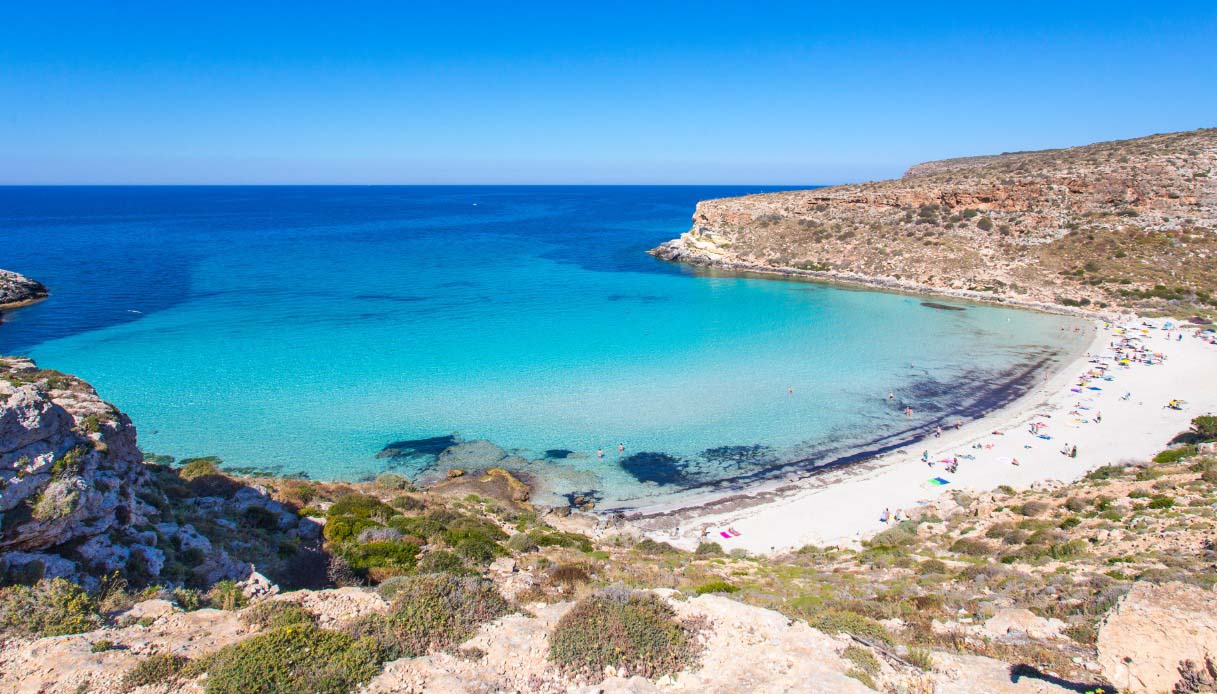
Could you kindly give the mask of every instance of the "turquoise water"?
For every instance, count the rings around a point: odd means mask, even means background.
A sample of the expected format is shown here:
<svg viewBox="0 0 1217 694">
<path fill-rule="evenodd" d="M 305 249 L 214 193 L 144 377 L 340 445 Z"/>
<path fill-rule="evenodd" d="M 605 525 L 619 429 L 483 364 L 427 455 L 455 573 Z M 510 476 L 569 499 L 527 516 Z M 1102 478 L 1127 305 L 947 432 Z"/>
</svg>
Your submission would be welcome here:
<svg viewBox="0 0 1217 694">
<path fill-rule="evenodd" d="M 697 199 L 753 192 L 742 188 L 196 188 L 0 189 L 0 265 L 39 278 L 53 289 L 50 301 L 12 314 L 0 331 L 0 353 L 27 353 L 45 366 L 81 375 L 136 420 L 144 450 L 177 456 L 219 455 L 228 464 L 321 478 L 360 478 L 393 468 L 418 476 L 433 466 L 434 456 L 376 457 L 390 442 L 450 435 L 463 440 L 487 439 L 531 461 L 524 470 L 547 480 L 552 493 L 595 490 L 607 506 L 628 506 L 645 496 L 707 486 L 734 487 L 797 462 L 804 468 L 905 441 L 931 425 L 977 414 L 1012 398 L 1084 339 L 1068 318 L 957 302 L 958 311 L 929 307 L 915 297 L 749 277 L 709 275 L 650 259 L 643 251 L 683 231 Z M 566 458 L 541 460 L 555 448 L 574 452 Z"/>
</svg>

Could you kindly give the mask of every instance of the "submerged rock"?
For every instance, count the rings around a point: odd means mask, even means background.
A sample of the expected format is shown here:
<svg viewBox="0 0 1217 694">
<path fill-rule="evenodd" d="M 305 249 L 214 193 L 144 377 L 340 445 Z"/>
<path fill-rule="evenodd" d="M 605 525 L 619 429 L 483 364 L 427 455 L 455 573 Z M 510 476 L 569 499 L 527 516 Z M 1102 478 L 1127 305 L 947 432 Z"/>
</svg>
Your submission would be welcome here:
<svg viewBox="0 0 1217 694">
<path fill-rule="evenodd" d="M 490 468 L 508 456 L 505 450 L 487 440 L 475 440 L 454 445 L 447 448 L 440 453 L 437 460 L 437 465 L 442 468 L 456 467 L 467 468 Z"/>
</svg>

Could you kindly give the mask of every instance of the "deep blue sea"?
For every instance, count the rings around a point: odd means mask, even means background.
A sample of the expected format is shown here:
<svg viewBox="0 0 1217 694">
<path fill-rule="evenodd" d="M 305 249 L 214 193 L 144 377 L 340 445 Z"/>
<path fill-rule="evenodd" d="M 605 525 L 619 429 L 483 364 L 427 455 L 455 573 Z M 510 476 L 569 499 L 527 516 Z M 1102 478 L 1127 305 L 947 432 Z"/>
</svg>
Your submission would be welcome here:
<svg viewBox="0 0 1217 694">
<path fill-rule="evenodd" d="M 0 187 L 0 266 L 39 279 L 51 288 L 50 300 L 9 314 L 0 330 L 0 353 L 33 356 L 42 366 L 83 376 L 136 421 L 144 450 L 179 457 L 217 455 L 228 465 L 322 478 L 359 479 L 391 468 L 415 476 L 434 469 L 434 446 L 419 444 L 416 456 L 377 457 L 390 443 L 437 437 L 490 440 L 529 462 L 513 463 L 545 481 L 550 495 L 593 490 L 607 507 L 626 507 L 652 496 L 692 488 L 734 488 L 748 481 L 903 443 L 939 422 L 973 416 L 1018 396 L 1037 374 L 1081 345 L 1075 321 L 1060 316 L 937 300 L 964 310 L 927 307 L 919 297 L 700 271 L 656 261 L 644 251 L 687 230 L 697 200 L 774 190 L 770 187 Z"/>
</svg>

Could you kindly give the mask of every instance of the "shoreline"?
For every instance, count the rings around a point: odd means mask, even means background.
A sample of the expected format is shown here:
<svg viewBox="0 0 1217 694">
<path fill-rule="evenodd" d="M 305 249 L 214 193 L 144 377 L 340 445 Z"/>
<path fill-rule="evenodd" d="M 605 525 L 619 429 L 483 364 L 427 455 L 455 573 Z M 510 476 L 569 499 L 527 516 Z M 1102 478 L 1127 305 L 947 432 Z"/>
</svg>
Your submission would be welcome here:
<svg viewBox="0 0 1217 694">
<path fill-rule="evenodd" d="M 1154 328 L 1135 335 L 1152 350 L 1167 355 L 1162 365 L 1133 364 L 1128 367 L 1110 366 L 1114 381 L 1096 381 L 1104 390 L 1073 390 L 1080 377 L 1092 371 L 1099 363 L 1110 364 L 1111 343 L 1119 337 L 1119 325 L 1142 325 L 1142 318 L 1119 324 L 1093 320 L 1094 332 L 1088 345 L 1041 384 L 1012 403 L 955 429 L 876 457 L 823 471 L 798 481 L 772 485 L 698 504 L 655 504 L 624 522 L 647 536 L 688 550 L 697 548 L 703 527 L 710 530 L 706 542 L 718 542 L 726 550 L 743 549 L 760 555 L 792 550 L 805 545 L 857 545 L 862 540 L 894 524 L 879 521 L 884 509 L 919 515 L 932 514 L 936 503 L 952 491 L 984 492 L 1001 486 L 1028 487 L 1050 481 L 1068 482 L 1095 468 L 1129 459 L 1145 459 L 1165 447 L 1170 439 L 1187 428 L 1192 417 L 1217 410 L 1217 392 L 1209 393 L 1203 384 L 1217 382 L 1217 348 L 1197 338 L 1198 332 L 1186 329 L 1181 343 L 1172 330 L 1169 344 L 1163 337 L 1168 331 Z M 969 454 L 976 459 L 960 458 L 958 474 L 947 473 L 942 462 L 927 466 L 916 447 L 928 453 L 931 461 Z M 1032 420 L 1046 423 L 1050 442 L 1034 437 L 1026 430 Z M 1173 397 L 1189 401 L 1184 411 L 1169 410 L 1162 406 Z M 1064 443 L 1079 447 L 1078 459 L 1066 458 L 1059 450 Z M 1093 411 L 1103 413 L 1101 424 L 1081 416 Z M 1133 393 L 1129 401 L 1119 400 L 1116 391 Z M 942 487 L 928 484 L 935 477 L 949 481 Z M 723 537 L 725 530 L 734 528 L 740 535 Z"/>
<path fill-rule="evenodd" d="M 681 241 L 679 237 L 646 252 L 660 261 L 686 265 L 700 271 L 720 271 L 733 274 L 756 275 L 769 279 L 801 280 L 821 284 L 892 293 L 927 298 L 935 297 L 967 301 L 981 304 L 1023 309 L 1088 319 L 1110 320 L 1117 315 L 1117 311 L 1097 308 L 1070 307 L 1059 303 L 1017 298 L 978 291 L 941 287 L 893 278 L 882 278 L 848 272 L 809 270 L 734 260 L 716 259 L 691 253 L 686 249 L 672 250 L 670 244 Z"/>
</svg>

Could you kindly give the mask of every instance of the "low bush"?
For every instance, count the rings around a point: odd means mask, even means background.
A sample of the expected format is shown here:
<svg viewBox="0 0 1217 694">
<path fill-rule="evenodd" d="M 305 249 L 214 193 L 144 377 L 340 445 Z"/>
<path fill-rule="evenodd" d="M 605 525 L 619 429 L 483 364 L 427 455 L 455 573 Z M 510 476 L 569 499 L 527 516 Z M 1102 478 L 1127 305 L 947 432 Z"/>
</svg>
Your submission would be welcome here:
<svg viewBox="0 0 1217 694">
<path fill-rule="evenodd" d="M 393 509 L 376 498 L 368 495 L 353 493 L 342 496 L 336 500 L 327 511 L 327 516 L 333 517 L 350 516 L 357 518 L 375 518 L 386 519 L 396 514 Z"/>
<path fill-rule="evenodd" d="M 947 565 L 942 561 L 935 559 L 931 559 L 922 562 L 918 567 L 918 572 L 922 575 L 927 575 L 946 574 L 948 570 Z"/>
<path fill-rule="evenodd" d="M 190 668 L 190 672 L 206 673 L 206 693 L 211 694 L 248 694 L 252 692 L 307 692 L 311 694 L 345 694 L 364 684 L 380 672 L 383 656 L 375 642 L 304 624 L 277 628 L 230 645 L 206 656 Z"/>
<path fill-rule="evenodd" d="M 881 664 L 877 657 L 868 650 L 859 646 L 850 644 L 842 653 L 842 657 L 854 664 L 858 669 L 867 674 L 873 676 L 879 673 L 881 669 Z"/>
<path fill-rule="evenodd" d="M 122 686 L 126 691 L 137 687 L 170 683 L 180 679 L 182 671 L 188 662 L 186 658 L 178 655 L 168 654 L 155 654 L 137 664 L 123 675 Z"/>
<path fill-rule="evenodd" d="M 979 557 L 986 556 L 990 556 L 994 551 L 992 546 L 988 543 L 977 538 L 963 537 L 955 541 L 950 547 L 950 551 L 960 554 Z"/>
<path fill-rule="evenodd" d="M 479 625 L 508 613 L 510 607 L 490 581 L 474 577 L 459 577 L 446 574 L 430 574 L 407 577 L 395 583 L 393 608 L 388 615 L 370 615 L 356 620 L 347 626 L 346 632 L 354 638 L 370 638 L 387 658 L 416 657 L 430 651 L 451 649 L 468 639 Z"/>
<path fill-rule="evenodd" d="M 697 586 L 694 590 L 699 595 L 713 593 L 734 593 L 739 591 L 738 587 L 720 579 L 715 579 Z"/>
<path fill-rule="evenodd" d="M 241 589 L 234 581 L 225 580 L 215 583 L 205 596 L 208 605 L 218 609 L 231 611 L 244 608 L 248 601 Z"/>
<path fill-rule="evenodd" d="M 1193 445 L 1180 446 L 1180 447 L 1163 450 L 1154 456 L 1153 462 L 1160 464 L 1171 464 L 1196 455 L 1198 451 L 1197 447 Z"/>
<path fill-rule="evenodd" d="M 695 663 L 698 653 L 694 630 L 676 619 L 675 611 L 660 598 L 651 594 L 616 590 L 609 590 L 582 599 L 561 618 L 550 637 L 549 657 L 565 674 L 601 679 L 607 666 L 622 668 L 632 675 L 654 678 L 678 672 Z"/>
<path fill-rule="evenodd" d="M 462 558 L 451 552 L 443 550 L 434 550 L 424 555 L 414 571 L 419 574 L 438 573 L 445 573 L 455 575 L 478 575 L 479 571 L 468 566 Z"/>
<path fill-rule="evenodd" d="M 394 569 L 401 573 L 407 572 L 415 567 L 420 549 L 416 544 L 400 542 L 370 542 L 362 544 L 346 545 L 341 550 L 341 555 L 357 574 L 368 576 L 373 570 Z"/>
<path fill-rule="evenodd" d="M 268 600 L 260 603 L 244 611 L 241 615 L 241 621 L 250 626 L 254 626 L 260 629 L 271 629 L 300 624 L 313 624 L 316 616 L 300 605 L 293 602 L 278 600 Z"/>
<path fill-rule="evenodd" d="M 563 564 L 558 566 L 550 573 L 549 578 L 550 583 L 564 588 L 572 591 L 576 585 L 590 583 L 590 577 L 586 569 L 581 566 L 574 564 Z"/>
<path fill-rule="evenodd" d="M 383 489 L 396 490 L 406 490 L 413 489 L 413 486 L 409 479 L 402 475 L 396 473 L 386 472 L 377 476 L 375 482 L 376 486 Z"/>
<path fill-rule="evenodd" d="M 908 653 L 904 658 L 912 665 L 924 671 L 931 671 L 935 665 L 929 649 L 913 647 L 908 649 Z"/>
<path fill-rule="evenodd" d="M 1021 505 L 1020 510 L 1021 515 L 1028 517 L 1033 517 L 1042 515 L 1051 509 L 1051 505 L 1045 502 L 1033 500 L 1025 502 Z"/>
<path fill-rule="evenodd" d="M 700 556 L 724 556 L 725 554 L 720 544 L 715 542 L 701 542 L 698 546 L 695 552 L 695 555 Z"/>
<path fill-rule="evenodd" d="M 530 531 L 529 536 L 540 546 L 557 546 L 575 549 L 585 552 L 591 552 L 594 548 L 588 538 L 580 534 L 557 531 L 549 532 L 536 530 Z"/>
<path fill-rule="evenodd" d="M 643 554 L 649 555 L 653 555 L 675 554 L 681 550 L 666 542 L 659 542 L 649 538 L 644 538 L 634 545 L 634 549 Z"/>
<path fill-rule="evenodd" d="M 1153 509 L 1168 509 L 1174 507 L 1174 499 L 1168 496 L 1161 495 L 1152 497 L 1148 505 L 1148 508 Z"/>
<path fill-rule="evenodd" d="M 882 642 L 889 645 L 894 643 L 892 636 L 884 626 L 876 620 L 858 613 L 845 610 L 830 609 L 808 615 L 807 620 L 809 625 L 826 633 L 832 634 L 845 633 Z"/>
<path fill-rule="evenodd" d="M 509 538 L 506 544 L 507 548 L 516 553 L 526 553 L 536 551 L 539 547 L 536 541 L 526 533 L 516 533 Z"/>
<path fill-rule="evenodd" d="M 17 585 L 0 589 L 0 631 L 18 635 L 41 637 L 55 636 L 88 632 L 100 627 L 102 622 L 97 603 L 82 587 L 61 578 L 39 580 L 32 586 Z"/>
</svg>

